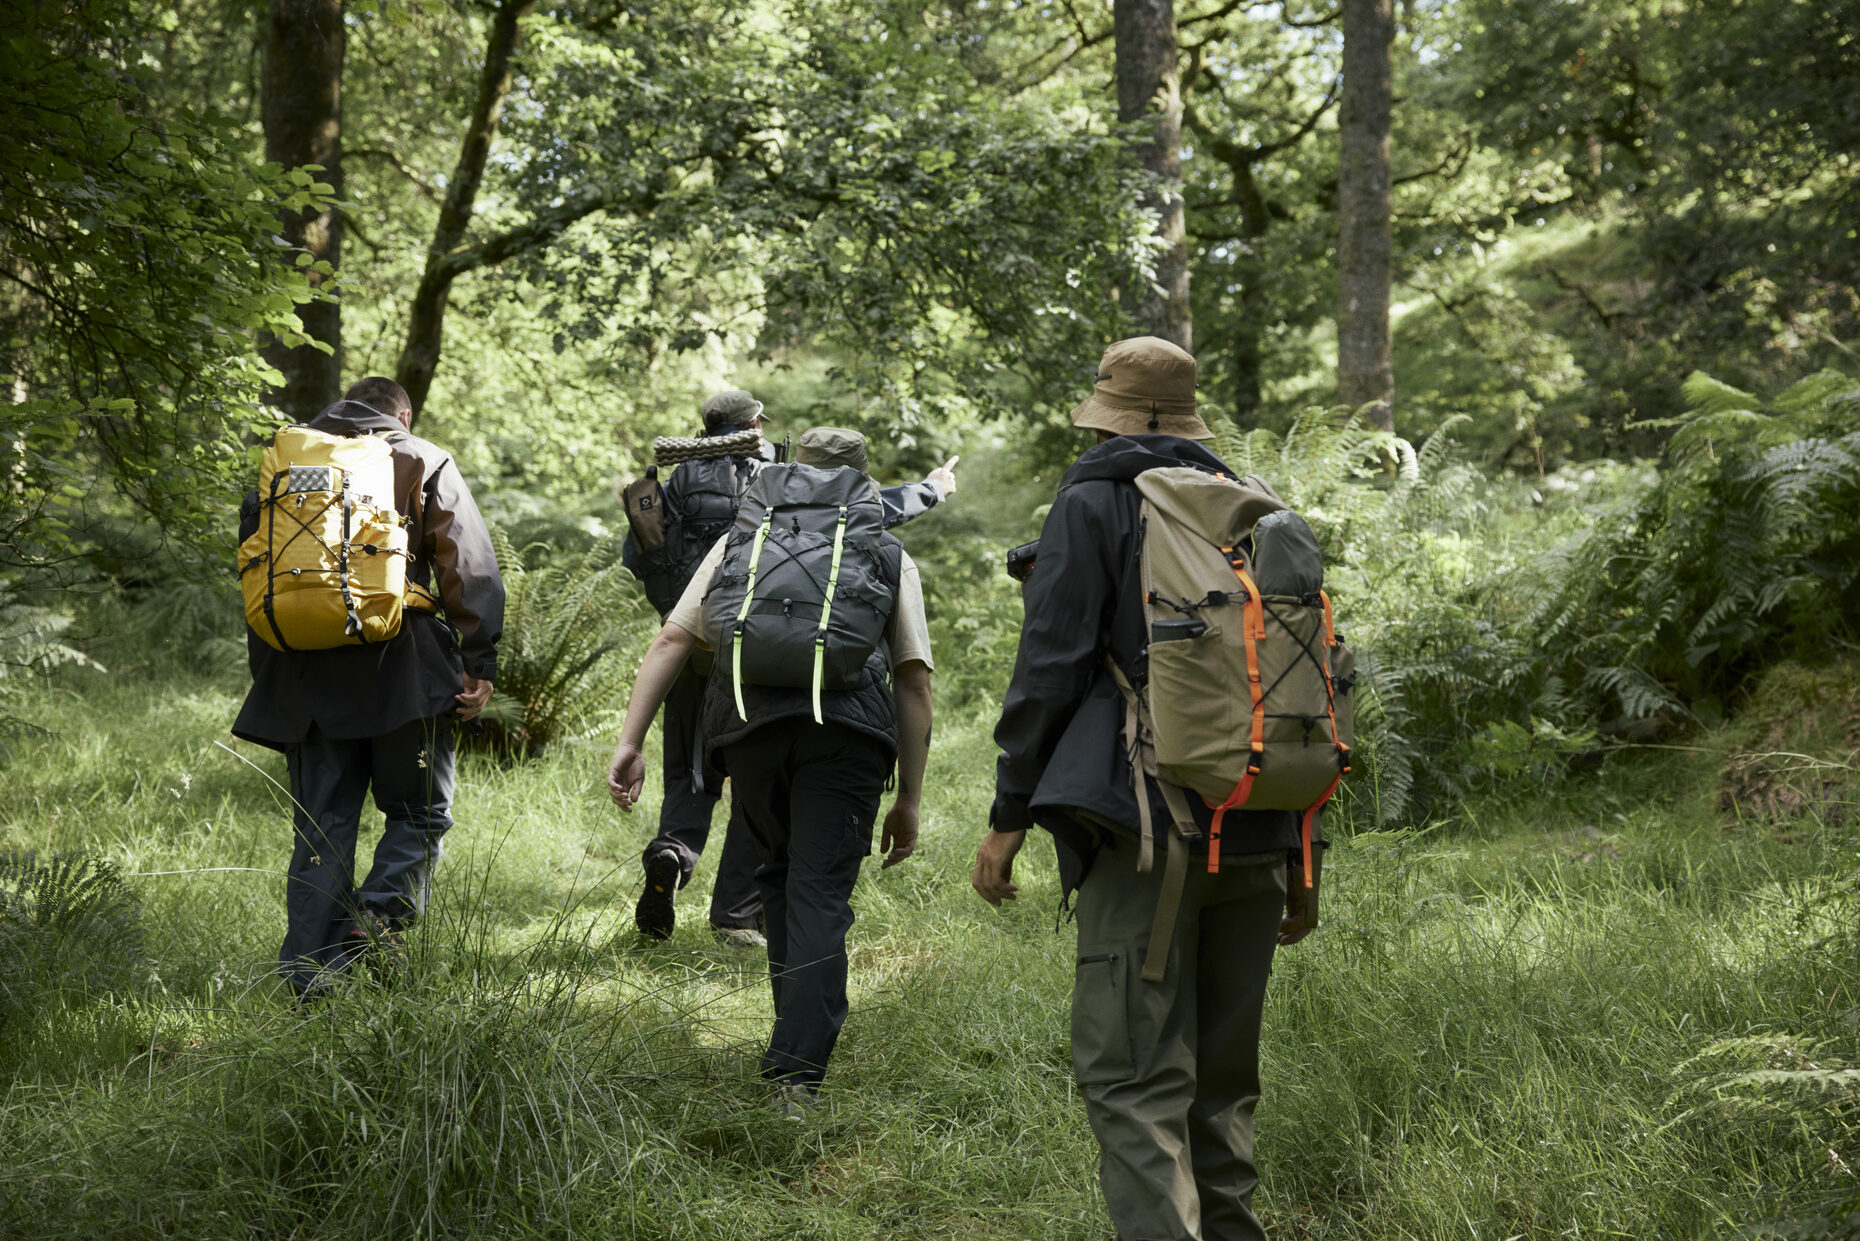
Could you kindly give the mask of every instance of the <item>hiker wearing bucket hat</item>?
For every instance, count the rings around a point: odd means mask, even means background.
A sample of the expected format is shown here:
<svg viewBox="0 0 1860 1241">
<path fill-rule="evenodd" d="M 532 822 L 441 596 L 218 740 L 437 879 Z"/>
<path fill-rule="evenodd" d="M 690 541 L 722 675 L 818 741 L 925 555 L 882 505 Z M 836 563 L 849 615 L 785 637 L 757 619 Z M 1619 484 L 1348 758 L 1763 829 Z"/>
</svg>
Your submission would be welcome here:
<svg viewBox="0 0 1860 1241">
<path fill-rule="evenodd" d="M 1030 826 L 1045 827 L 1057 845 L 1063 904 L 1076 893 L 1078 943 L 1071 1029 L 1073 1067 L 1101 1153 L 1099 1176 L 1119 1238 L 1244 1238 L 1264 1236 L 1249 1202 L 1255 1185 L 1252 1114 L 1259 1095 L 1258 1043 L 1267 974 L 1286 910 L 1287 852 L 1300 839 L 1289 811 L 1228 813 L 1219 873 L 1189 864 L 1173 922 L 1158 913 L 1165 868 L 1141 865 L 1152 855 L 1143 838 L 1165 839 L 1175 819 L 1155 780 L 1134 785 L 1121 678 L 1143 678 L 1151 642 L 1137 566 L 1142 542 L 1140 476 L 1151 470 L 1233 475 L 1203 443 L 1213 438 L 1196 405 L 1194 357 L 1167 341 L 1141 336 L 1110 345 L 1096 370 L 1093 392 L 1071 414 L 1074 423 L 1099 437 L 1063 476 L 1023 589 L 1025 616 L 1016 663 L 998 727 L 997 793 L 971 883 L 994 906 L 1017 896 L 1011 867 Z M 1194 808 L 1177 806 L 1205 839 L 1213 812 L 1193 796 Z M 1163 951 L 1149 955 L 1153 933 L 1162 935 Z M 1227 687 L 1209 686 L 1211 704 Z"/>
<path fill-rule="evenodd" d="M 667 940 L 676 929 L 675 895 L 689 884 L 708 842 L 722 786 L 704 778 L 700 704 L 711 667 L 701 652 L 668 689 L 663 708 L 662 755 L 663 790 L 657 832 L 642 851 L 643 884 L 635 908 L 635 927 L 648 939 Z M 684 460 L 664 483 L 662 513 L 664 544 L 648 558 L 628 539 L 626 565 L 645 582 L 663 617 L 698 572 L 702 559 L 727 530 L 751 481 L 776 455 L 766 439 L 759 442 L 760 455 Z M 709 923 L 718 940 L 733 947 L 762 948 L 763 909 L 754 874 L 759 860 L 739 815 L 731 811 L 709 903 Z M 700 406 L 704 437 L 721 437 L 764 428 L 775 419 L 749 390 L 731 389 L 708 396 Z M 956 490 L 953 458 L 922 481 L 880 490 L 887 529 L 914 520 Z M 859 469 L 864 470 L 864 440 L 852 431 L 840 433 L 858 439 Z"/>
<path fill-rule="evenodd" d="M 726 775 L 761 862 L 757 875 L 765 917 L 776 1020 L 762 1072 L 782 1086 L 785 1104 L 801 1107 L 818 1087 L 847 1011 L 845 938 L 854 918 L 849 899 L 871 839 L 884 786 L 896 763 L 897 795 L 880 840 L 887 868 L 914 852 L 931 723 L 931 654 L 918 571 L 895 537 L 884 532 L 882 503 L 866 471 L 864 437 L 840 428 L 816 428 L 801 436 L 796 463 L 770 466 L 751 484 L 730 535 L 718 541 L 671 612 L 641 666 L 608 777 L 610 796 L 626 812 L 638 803 L 646 774 L 640 744 L 665 691 L 700 641 L 716 652 L 715 666 L 706 689 L 702 734 L 716 779 Z"/>
</svg>

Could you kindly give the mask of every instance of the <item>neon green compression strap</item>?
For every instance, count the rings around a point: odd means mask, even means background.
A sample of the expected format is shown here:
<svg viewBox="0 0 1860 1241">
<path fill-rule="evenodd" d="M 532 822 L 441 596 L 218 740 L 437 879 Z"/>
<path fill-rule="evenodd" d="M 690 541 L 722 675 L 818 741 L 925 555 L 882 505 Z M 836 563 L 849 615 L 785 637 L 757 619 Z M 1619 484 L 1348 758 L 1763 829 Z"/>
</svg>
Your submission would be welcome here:
<svg viewBox="0 0 1860 1241">
<path fill-rule="evenodd" d="M 842 557 L 844 536 L 848 520 L 848 506 L 840 506 L 838 521 L 836 526 L 830 572 L 816 635 L 812 684 L 813 717 L 816 724 L 823 723 L 821 700 L 824 670 L 824 662 L 829 620 L 835 595 Z"/>
<path fill-rule="evenodd" d="M 743 628 L 753 599 L 761 549 L 771 526 L 774 509 L 770 507 L 766 512 L 754 540 L 743 601 L 736 619 L 732 644 L 732 676 L 736 711 L 741 721 L 748 722 L 742 689 L 741 658 Z"/>
</svg>

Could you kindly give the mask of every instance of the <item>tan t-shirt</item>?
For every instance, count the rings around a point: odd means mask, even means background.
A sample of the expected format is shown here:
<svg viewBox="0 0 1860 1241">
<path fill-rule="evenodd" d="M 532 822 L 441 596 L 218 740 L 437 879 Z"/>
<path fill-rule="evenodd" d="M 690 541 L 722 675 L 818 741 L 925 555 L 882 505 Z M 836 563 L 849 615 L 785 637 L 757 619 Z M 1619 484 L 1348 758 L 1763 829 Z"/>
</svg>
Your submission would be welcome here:
<svg viewBox="0 0 1860 1241">
<path fill-rule="evenodd" d="M 900 587 L 887 634 L 894 669 L 909 661 L 919 661 L 934 670 L 919 571 L 909 554 L 901 553 Z M 726 536 L 717 541 L 709 551 L 666 620 L 703 640 L 702 601 L 725 554 Z"/>
</svg>

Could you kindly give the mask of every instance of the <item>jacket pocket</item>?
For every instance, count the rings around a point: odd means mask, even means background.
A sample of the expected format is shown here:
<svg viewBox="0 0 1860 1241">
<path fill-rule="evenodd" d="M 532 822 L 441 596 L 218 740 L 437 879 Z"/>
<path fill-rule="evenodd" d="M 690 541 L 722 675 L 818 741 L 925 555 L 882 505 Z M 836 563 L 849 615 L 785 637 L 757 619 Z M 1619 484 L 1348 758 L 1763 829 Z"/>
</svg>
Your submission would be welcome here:
<svg viewBox="0 0 1860 1241">
<path fill-rule="evenodd" d="M 1134 1077 L 1135 1069 L 1129 1022 L 1129 952 L 1114 951 L 1082 955 L 1077 958 L 1071 1020 L 1071 1041 L 1075 1080 L 1080 1086 L 1124 1081 Z"/>
</svg>

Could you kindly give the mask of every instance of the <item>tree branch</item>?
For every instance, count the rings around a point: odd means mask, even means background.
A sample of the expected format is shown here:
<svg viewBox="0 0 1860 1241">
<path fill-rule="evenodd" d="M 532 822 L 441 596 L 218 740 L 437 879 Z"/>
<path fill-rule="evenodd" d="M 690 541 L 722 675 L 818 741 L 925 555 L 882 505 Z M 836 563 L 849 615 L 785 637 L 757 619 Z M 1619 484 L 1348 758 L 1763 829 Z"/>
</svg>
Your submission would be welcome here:
<svg viewBox="0 0 1860 1241">
<path fill-rule="evenodd" d="M 430 201 L 437 203 L 442 199 L 438 190 L 411 170 L 395 153 L 387 148 L 345 148 L 345 158 L 366 158 L 380 160 L 388 163 L 414 186 Z"/>
</svg>

